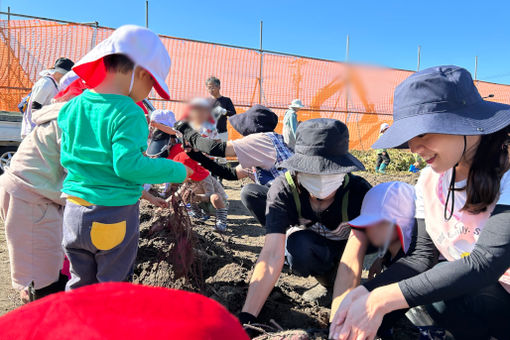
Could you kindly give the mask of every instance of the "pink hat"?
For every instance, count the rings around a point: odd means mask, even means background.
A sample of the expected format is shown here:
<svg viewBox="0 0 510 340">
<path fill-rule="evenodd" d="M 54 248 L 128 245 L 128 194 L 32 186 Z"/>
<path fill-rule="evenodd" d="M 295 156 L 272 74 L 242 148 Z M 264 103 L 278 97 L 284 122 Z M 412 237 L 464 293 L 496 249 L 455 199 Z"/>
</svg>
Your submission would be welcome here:
<svg viewBox="0 0 510 340">
<path fill-rule="evenodd" d="M 409 247 L 415 219 L 415 192 L 414 187 L 406 183 L 397 181 L 393 181 L 377 185 L 368 191 L 363 200 L 360 216 L 349 222 L 350 225 L 355 228 L 367 228 L 379 222 L 384 221 L 392 222 L 396 226 L 403 251 L 406 253 Z"/>
<path fill-rule="evenodd" d="M 170 98 L 168 87 L 165 82 L 171 64 L 171 60 L 165 47 L 157 35 L 149 29 L 133 25 L 124 25 L 115 30 L 111 36 L 100 43 L 85 55 L 73 68 L 74 72 L 81 78 L 86 81 L 89 86 L 93 88 L 97 86 L 103 81 L 106 74 L 106 70 L 102 59 L 106 56 L 114 54 L 122 54 L 127 56 L 138 66 L 142 67 L 150 73 L 155 81 L 154 88 L 161 97 L 168 100 Z"/>
</svg>

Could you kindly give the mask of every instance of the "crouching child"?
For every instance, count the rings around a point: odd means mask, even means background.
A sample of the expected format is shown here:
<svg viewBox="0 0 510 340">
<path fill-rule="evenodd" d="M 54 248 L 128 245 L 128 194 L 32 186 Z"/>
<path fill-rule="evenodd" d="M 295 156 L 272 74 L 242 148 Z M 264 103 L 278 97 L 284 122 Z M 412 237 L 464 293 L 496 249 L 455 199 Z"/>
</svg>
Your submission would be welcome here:
<svg viewBox="0 0 510 340">
<path fill-rule="evenodd" d="M 119 28 L 108 38 L 95 47 L 76 64 L 74 70 L 93 90 L 87 91 L 64 106 L 59 114 L 58 123 L 62 131 L 61 162 L 68 173 L 63 184 L 63 191 L 67 197 L 63 220 L 63 246 L 71 265 L 71 278 L 65 289 L 72 289 L 99 282 L 128 280 L 132 273 L 138 247 L 139 229 L 139 202 L 144 183 L 183 182 L 187 176 L 187 168 L 182 164 L 165 159 L 150 159 L 143 154 L 147 146 L 148 126 L 142 110 L 136 103 L 145 98 L 153 87 L 162 98 L 169 99 L 168 90 L 165 80 L 170 66 L 170 57 L 158 36 L 148 29 L 127 24 Z"/>
<path fill-rule="evenodd" d="M 156 129 L 152 134 L 149 146 L 147 150 L 147 155 L 151 157 L 166 157 L 186 165 L 194 173 L 188 177 L 188 186 L 181 186 L 180 193 L 189 198 L 188 202 L 188 211 L 191 217 L 204 221 L 208 220 L 211 213 L 216 216 L 215 226 L 216 230 L 222 232 L 226 230 L 228 210 L 227 205 L 227 195 L 221 184 L 203 167 L 197 162 L 190 158 L 176 138 L 173 126 L 175 122 L 175 118 L 172 114 L 155 111 L 152 115 L 150 125 Z M 200 106 L 195 102 L 190 104 L 187 108 L 187 112 L 203 111 L 206 116 L 210 113 L 210 106 Z M 185 195 L 188 188 L 192 195 Z M 189 116 L 195 118 L 195 112 Z"/>
<path fill-rule="evenodd" d="M 331 311 L 332 326 L 335 324 L 336 312 L 347 294 L 360 285 L 364 259 L 368 249 L 378 248 L 377 258 L 372 265 L 369 272 L 369 280 L 373 278 L 405 255 L 409 248 L 415 223 L 415 194 L 414 187 L 402 182 L 395 181 L 380 184 L 370 189 L 363 199 L 360 216 L 349 222 L 351 226 L 351 233 L 340 262 L 335 281 Z M 398 313 L 386 318 L 379 332 L 389 332 L 397 318 L 402 317 L 405 313 Z"/>
</svg>

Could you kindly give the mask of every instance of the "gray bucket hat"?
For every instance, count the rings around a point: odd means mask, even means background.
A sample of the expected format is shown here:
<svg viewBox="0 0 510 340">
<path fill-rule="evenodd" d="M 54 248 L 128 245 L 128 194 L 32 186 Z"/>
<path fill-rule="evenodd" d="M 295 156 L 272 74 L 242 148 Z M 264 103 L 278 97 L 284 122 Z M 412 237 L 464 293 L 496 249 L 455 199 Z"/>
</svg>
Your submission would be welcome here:
<svg viewBox="0 0 510 340">
<path fill-rule="evenodd" d="M 471 75 L 466 69 L 456 66 L 438 66 L 415 73 L 402 82 L 395 90 L 393 114 L 394 121 L 392 125 L 373 145 L 375 149 L 407 146 L 407 142 L 411 139 L 422 134 L 431 133 L 458 135 L 481 135 L 490 134 L 500 130 L 510 124 L 510 105 L 483 100 L 474 84 Z"/>
<path fill-rule="evenodd" d="M 356 158 L 348 152 L 349 142 L 349 132 L 347 126 L 339 120 L 322 118 L 308 120 L 299 125 L 296 134 L 295 154 L 280 164 L 281 168 L 285 168 L 293 171 L 311 174 L 329 174 L 348 173 L 354 171 L 364 171 L 365 169 L 362 163 Z"/>
</svg>

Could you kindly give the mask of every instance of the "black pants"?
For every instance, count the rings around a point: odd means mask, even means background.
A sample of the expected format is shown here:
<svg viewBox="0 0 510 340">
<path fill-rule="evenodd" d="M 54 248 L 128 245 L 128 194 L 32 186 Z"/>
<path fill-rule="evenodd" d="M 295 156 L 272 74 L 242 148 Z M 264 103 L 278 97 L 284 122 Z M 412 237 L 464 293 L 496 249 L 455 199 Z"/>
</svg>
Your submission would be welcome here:
<svg viewBox="0 0 510 340">
<path fill-rule="evenodd" d="M 499 340 L 506 339 L 510 339 L 510 294 L 499 283 L 495 283 L 478 291 L 449 300 L 435 303 L 426 307 L 430 315 L 438 325 L 452 333 L 456 339 L 468 340 L 473 339 L 490 339 L 492 336 Z"/>
<path fill-rule="evenodd" d="M 387 165 L 389 164 L 391 160 L 388 153 L 386 152 L 381 152 L 383 153 L 379 153 L 377 157 L 377 162 L 376 167 L 378 170 L 380 166 L 383 162 L 384 163 Z"/>
<path fill-rule="evenodd" d="M 313 275 L 325 286 L 331 286 L 334 282 L 335 277 L 338 264 L 346 244 L 346 241 L 332 241 L 310 230 L 303 230 L 292 233 L 287 240 L 287 247 L 286 251 L 287 259 L 294 273 L 304 276 Z M 265 217 L 267 195 L 269 187 L 252 183 L 243 187 L 241 194 L 241 201 L 255 219 L 263 226 L 265 226 L 266 216 Z"/>
<path fill-rule="evenodd" d="M 241 193 L 241 200 L 244 205 L 253 217 L 264 227 L 266 222 L 265 216 L 266 204 L 269 187 L 260 184 L 250 183 L 242 188 Z"/>
<path fill-rule="evenodd" d="M 286 255 L 287 260 L 293 272 L 302 276 L 313 276 L 323 285 L 327 287 L 332 287 L 334 282 L 338 265 L 347 241 L 347 240 L 336 241 L 328 239 L 311 230 L 304 229 L 293 233 L 287 238 Z"/>
</svg>

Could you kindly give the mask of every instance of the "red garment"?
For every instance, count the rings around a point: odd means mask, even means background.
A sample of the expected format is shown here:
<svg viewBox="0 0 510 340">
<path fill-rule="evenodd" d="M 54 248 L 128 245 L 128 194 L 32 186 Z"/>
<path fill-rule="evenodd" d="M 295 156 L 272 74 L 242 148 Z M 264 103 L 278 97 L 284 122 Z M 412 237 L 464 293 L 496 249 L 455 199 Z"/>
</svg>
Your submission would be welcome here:
<svg viewBox="0 0 510 340">
<path fill-rule="evenodd" d="M 168 158 L 181 163 L 185 165 L 193 170 L 193 174 L 190 179 L 198 182 L 204 180 L 211 173 L 203 167 L 197 162 L 191 159 L 187 154 L 182 147 L 182 144 L 176 144 L 170 149 Z"/>
<path fill-rule="evenodd" d="M 124 283 L 101 283 L 80 288 L 70 292 L 57 293 L 18 308 L 0 318 L 1 339 L 24 339 L 53 340 L 66 339 L 81 340 L 154 339 L 200 339 L 219 340 L 230 339 L 249 340 L 238 320 L 217 302 L 200 294 L 177 290 Z"/>
<path fill-rule="evenodd" d="M 81 94 L 86 89 L 90 88 L 82 79 L 78 78 L 72 82 L 63 90 L 62 90 L 55 95 L 54 99 L 59 102 L 62 102 L 67 101 Z"/>
<path fill-rule="evenodd" d="M 150 122 L 150 118 L 148 109 L 147 109 L 143 103 L 143 101 L 141 101 L 136 103 L 144 112 L 145 117 L 146 117 L 148 125 Z"/>
</svg>

